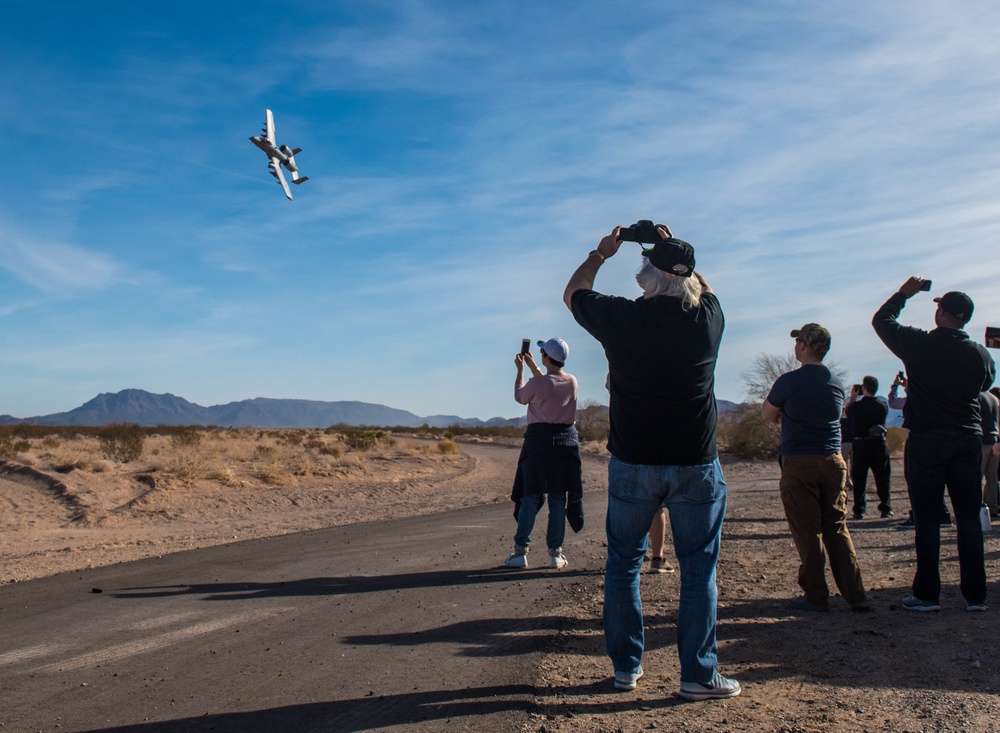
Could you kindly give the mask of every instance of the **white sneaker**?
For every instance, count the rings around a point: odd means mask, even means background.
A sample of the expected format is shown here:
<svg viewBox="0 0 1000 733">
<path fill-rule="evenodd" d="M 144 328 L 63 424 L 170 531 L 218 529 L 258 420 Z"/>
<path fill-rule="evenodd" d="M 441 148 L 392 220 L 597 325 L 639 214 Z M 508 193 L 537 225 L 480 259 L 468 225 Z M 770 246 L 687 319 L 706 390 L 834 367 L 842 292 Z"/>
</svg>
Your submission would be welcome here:
<svg viewBox="0 0 1000 733">
<path fill-rule="evenodd" d="M 616 671 L 614 681 L 614 688 L 621 690 L 633 690 L 637 687 L 637 682 L 644 674 L 642 667 L 640 665 L 634 674 Z"/>
<path fill-rule="evenodd" d="M 678 693 L 680 697 L 690 700 L 725 699 L 737 696 L 741 693 L 741 686 L 735 679 L 727 678 L 716 672 L 712 680 L 708 683 L 682 682 Z"/>
<path fill-rule="evenodd" d="M 569 563 L 563 554 L 561 548 L 549 548 L 549 567 L 552 568 L 559 569 L 564 567 Z"/>
<path fill-rule="evenodd" d="M 523 569 L 527 567 L 526 555 L 529 548 L 515 545 L 514 551 L 508 556 L 504 562 L 504 566 L 514 568 L 518 568 Z"/>
</svg>

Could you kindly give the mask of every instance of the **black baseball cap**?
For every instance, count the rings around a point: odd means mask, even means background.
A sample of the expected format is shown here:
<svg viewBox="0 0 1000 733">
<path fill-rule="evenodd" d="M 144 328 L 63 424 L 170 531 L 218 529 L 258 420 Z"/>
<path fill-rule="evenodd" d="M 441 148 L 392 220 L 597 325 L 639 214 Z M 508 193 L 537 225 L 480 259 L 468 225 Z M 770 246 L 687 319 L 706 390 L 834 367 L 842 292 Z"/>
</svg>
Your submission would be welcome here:
<svg viewBox="0 0 1000 733">
<path fill-rule="evenodd" d="M 693 246 L 682 240 L 671 238 L 662 239 L 649 249 L 643 249 L 642 255 L 648 258 L 652 265 L 660 270 L 679 277 L 691 277 L 695 267 L 695 258 Z"/>
<path fill-rule="evenodd" d="M 974 306 L 972 300 L 967 294 L 957 291 L 951 291 L 933 300 L 946 312 L 964 323 L 968 322 L 972 316 Z"/>
</svg>

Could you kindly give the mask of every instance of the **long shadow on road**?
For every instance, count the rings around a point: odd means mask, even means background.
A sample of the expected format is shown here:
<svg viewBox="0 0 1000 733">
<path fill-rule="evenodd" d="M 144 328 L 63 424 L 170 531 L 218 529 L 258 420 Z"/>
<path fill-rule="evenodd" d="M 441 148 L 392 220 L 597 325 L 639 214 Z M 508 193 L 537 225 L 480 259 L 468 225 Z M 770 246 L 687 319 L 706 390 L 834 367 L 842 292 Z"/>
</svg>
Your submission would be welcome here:
<svg viewBox="0 0 1000 733">
<path fill-rule="evenodd" d="M 357 575 L 310 578 L 286 581 L 262 582 L 232 582 L 181 584 L 114 589 L 108 595 L 118 598 L 140 599 L 190 595 L 203 596 L 202 600 L 214 601 L 227 600 L 246 600 L 267 598 L 350 595 L 401 590 L 435 588 L 450 586 L 458 587 L 486 582 L 554 579 L 552 571 L 497 569 L 454 570 L 371 576 Z M 596 575 L 595 571 L 579 570 L 560 570 L 557 577 L 568 578 Z"/>
</svg>

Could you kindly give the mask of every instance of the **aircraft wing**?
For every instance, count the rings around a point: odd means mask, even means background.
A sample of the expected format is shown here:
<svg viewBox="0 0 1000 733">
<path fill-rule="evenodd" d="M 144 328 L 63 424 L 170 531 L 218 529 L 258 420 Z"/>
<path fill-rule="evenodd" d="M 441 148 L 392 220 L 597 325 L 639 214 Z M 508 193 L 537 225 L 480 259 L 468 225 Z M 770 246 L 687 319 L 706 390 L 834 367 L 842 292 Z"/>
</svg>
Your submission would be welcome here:
<svg viewBox="0 0 1000 733">
<path fill-rule="evenodd" d="M 268 165 L 271 175 L 275 177 L 277 181 L 281 186 L 286 196 L 290 200 L 292 200 L 290 189 L 283 175 L 280 163 L 277 158 L 272 157 Z"/>
<path fill-rule="evenodd" d="M 272 112 L 270 109 L 266 109 L 265 133 L 267 137 L 274 146 L 277 146 L 276 139 L 274 121 Z"/>
</svg>

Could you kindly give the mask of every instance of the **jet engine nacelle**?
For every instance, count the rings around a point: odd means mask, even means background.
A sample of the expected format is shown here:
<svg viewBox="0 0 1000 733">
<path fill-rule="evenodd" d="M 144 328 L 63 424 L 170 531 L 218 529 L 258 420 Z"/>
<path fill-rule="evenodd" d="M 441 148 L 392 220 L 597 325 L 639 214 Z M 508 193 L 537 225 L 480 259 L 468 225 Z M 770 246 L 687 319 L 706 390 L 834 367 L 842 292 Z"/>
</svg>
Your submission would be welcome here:
<svg viewBox="0 0 1000 733">
<path fill-rule="evenodd" d="M 281 145 L 278 149 L 280 153 L 285 156 L 285 160 L 281 162 L 290 172 L 297 172 L 297 167 L 294 160 L 294 153 L 299 151 L 294 151 L 286 145 Z"/>
</svg>

